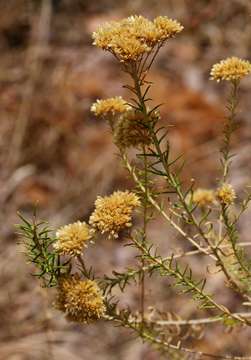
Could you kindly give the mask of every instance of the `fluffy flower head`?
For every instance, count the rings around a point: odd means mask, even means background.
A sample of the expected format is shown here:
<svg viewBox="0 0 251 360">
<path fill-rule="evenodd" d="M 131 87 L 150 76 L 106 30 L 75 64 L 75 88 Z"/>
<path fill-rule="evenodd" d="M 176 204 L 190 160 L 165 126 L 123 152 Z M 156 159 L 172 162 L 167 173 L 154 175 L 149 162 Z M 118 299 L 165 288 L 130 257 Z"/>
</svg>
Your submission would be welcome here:
<svg viewBox="0 0 251 360">
<path fill-rule="evenodd" d="M 213 190 L 207 189 L 198 188 L 198 189 L 194 191 L 193 196 L 193 202 L 197 204 L 199 205 L 197 206 L 204 207 L 213 204 L 214 200 L 215 202 L 215 197 L 214 192 Z"/>
<path fill-rule="evenodd" d="M 103 197 L 99 196 L 95 202 L 95 209 L 91 216 L 89 221 L 92 226 L 103 234 L 108 232 L 108 236 L 111 237 L 117 238 L 120 230 L 127 228 L 132 226 L 132 212 L 136 207 L 140 206 L 140 202 L 138 196 L 131 192 L 127 191 L 115 191 L 112 195 Z"/>
<path fill-rule="evenodd" d="M 112 53 L 122 62 L 132 61 L 136 61 L 143 55 L 150 52 L 158 44 L 163 42 L 179 32 L 184 28 L 176 21 L 165 17 L 157 17 L 153 22 L 141 16 L 131 16 L 120 21 L 115 21 L 107 22 L 98 28 L 93 34 L 94 45 Z"/>
<path fill-rule="evenodd" d="M 91 107 L 91 111 L 97 116 L 104 116 L 111 115 L 113 116 L 117 114 L 122 113 L 128 110 L 130 107 L 126 102 L 121 96 L 117 96 L 117 97 L 110 98 L 102 100 L 97 100 Z"/>
<path fill-rule="evenodd" d="M 223 80 L 232 81 L 237 81 L 241 79 L 247 75 L 250 74 L 251 70 L 251 64 L 249 61 L 243 60 L 237 57 L 231 57 L 221 61 L 213 66 L 210 73 L 212 81 L 213 80 L 219 81 Z"/>
<path fill-rule="evenodd" d="M 89 323 L 97 320 L 103 317 L 105 313 L 105 307 L 102 294 L 96 282 L 91 280 L 81 280 L 76 276 L 70 276 L 61 279 L 59 283 L 58 290 L 57 298 L 55 306 L 58 310 L 60 310 L 66 314 L 66 318 L 70 321 L 82 323 Z"/>
<path fill-rule="evenodd" d="M 84 222 L 77 221 L 77 222 L 59 228 L 56 234 L 57 241 L 53 245 L 56 250 L 61 254 L 69 255 L 72 256 L 76 256 L 80 254 L 85 246 L 86 246 L 87 242 L 91 237 L 89 226 Z"/>
<path fill-rule="evenodd" d="M 224 183 L 219 189 L 218 187 L 216 194 L 217 198 L 220 202 L 221 203 L 225 205 L 229 205 L 233 204 L 236 197 L 236 193 L 231 184 Z"/>
</svg>

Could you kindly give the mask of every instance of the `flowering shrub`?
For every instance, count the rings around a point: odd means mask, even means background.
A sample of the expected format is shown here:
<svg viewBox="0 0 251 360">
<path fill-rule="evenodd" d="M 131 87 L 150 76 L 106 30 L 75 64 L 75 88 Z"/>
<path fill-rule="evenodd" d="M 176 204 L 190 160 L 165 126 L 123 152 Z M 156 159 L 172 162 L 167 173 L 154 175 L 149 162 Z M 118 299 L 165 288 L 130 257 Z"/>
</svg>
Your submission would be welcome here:
<svg viewBox="0 0 251 360">
<path fill-rule="evenodd" d="M 251 317 L 249 313 L 234 312 L 223 304 L 216 301 L 214 295 L 207 292 L 206 287 L 207 271 L 201 279 L 194 276 L 191 267 L 180 265 L 180 258 L 186 259 L 189 253 L 175 253 L 170 257 L 163 257 L 158 251 L 153 239 L 148 237 L 148 226 L 155 216 L 159 215 L 187 242 L 191 244 L 195 253 L 205 255 L 225 277 L 225 284 L 244 301 L 250 304 L 251 298 L 251 262 L 239 241 L 238 222 L 251 200 L 251 195 L 247 192 L 244 199 L 240 200 L 229 180 L 232 157 L 230 149 L 231 137 L 237 126 L 237 118 L 238 92 L 241 79 L 251 72 L 251 64 L 247 61 L 232 57 L 214 65 L 211 71 L 211 79 L 218 81 L 225 80 L 229 82 L 230 94 L 227 106 L 228 114 L 223 131 L 223 142 L 220 152 L 222 168 L 216 189 L 208 189 L 196 188 L 193 181 L 189 187 L 183 185 L 178 167 L 179 159 L 173 160 L 168 140 L 168 133 L 159 125 L 160 113 L 159 106 L 152 106 L 148 94 L 152 84 L 147 81 L 147 75 L 160 49 L 172 38 L 183 30 L 183 25 L 162 15 L 151 21 L 141 16 L 132 16 L 126 19 L 106 23 L 93 34 L 94 45 L 110 53 L 119 61 L 121 68 L 131 79 L 131 83 L 124 86 L 133 94 L 130 103 L 119 96 L 108 99 L 98 100 L 91 106 L 91 111 L 108 123 L 123 164 L 135 182 L 135 191 L 116 191 L 112 194 L 104 197 L 98 196 L 88 224 L 80 221 L 61 227 L 55 235 L 42 223 L 30 222 L 22 217 L 23 222 L 20 226 L 25 239 L 26 252 L 28 259 L 38 268 L 36 273 L 46 287 L 56 287 L 58 295 L 55 305 L 70 321 L 87 323 L 101 319 L 129 328 L 143 340 L 151 344 L 163 353 L 167 353 L 170 359 L 185 358 L 192 356 L 197 358 L 210 357 L 224 359 L 246 359 L 244 357 L 225 354 L 203 353 L 198 350 L 184 346 L 182 340 L 189 334 L 189 330 L 176 341 L 169 330 L 174 324 L 179 328 L 185 325 L 188 329 L 198 323 L 206 325 L 212 322 L 220 322 L 227 326 L 251 326 Z M 210 312 L 207 318 L 184 319 L 172 320 L 159 319 L 155 321 L 150 310 L 145 308 L 146 286 L 145 279 L 154 273 L 172 279 L 172 286 L 176 292 L 189 294 L 192 300 L 198 304 L 198 313 L 203 309 Z M 122 239 L 127 240 L 129 246 L 136 248 L 138 252 L 139 265 L 119 273 L 114 271 L 112 276 L 105 275 L 101 278 L 95 278 L 93 271 L 86 266 L 84 248 L 91 242 L 97 242 L 100 236 L 116 241 Z M 122 291 L 126 291 L 127 285 L 134 282 L 140 284 L 139 311 L 121 308 L 119 303 L 112 295 L 112 288 L 117 287 Z M 142 220 L 140 225 L 135 226 L 133 218 L 137 211 Z M 137 161 L 128 154 L 128 148 L 134 148 Z M 159 179 L 163 179 L 163 187 L 160 191 L 155 184 Z M 168 203 L 164 206 L 162 200 L 168 195 Z"/>
</svg>

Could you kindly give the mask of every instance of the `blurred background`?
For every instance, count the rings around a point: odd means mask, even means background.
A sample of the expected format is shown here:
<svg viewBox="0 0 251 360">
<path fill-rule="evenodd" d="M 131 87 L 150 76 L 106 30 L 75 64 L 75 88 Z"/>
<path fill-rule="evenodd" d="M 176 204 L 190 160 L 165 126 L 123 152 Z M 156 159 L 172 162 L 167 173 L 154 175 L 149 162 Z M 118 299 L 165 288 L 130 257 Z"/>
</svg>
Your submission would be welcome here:
<svg viewBox="0 0 251 360">
<path fill-rule="evenodd" d="M 119 95 L 128 96 L 122 87 L 128 80 L 111 56 L 92 46 L 91 33 L 104 21 L 140 14 L 152 18 L 163 15 L 176 19 L 184 25 L 184 31 L 161 50 L 150 76 L 155 85 L 151 94 L 156 104 L 162 103 L 162 124 L 171 126 L 169 136 L 174 154 L 185 153 L 187 165 L 183 175 L 185 179 L 195 178 L 197 186 L 214 186 L 219 172 L 218 150 L 220 143 L 220 132 L 224 119 L 227 88 L 225 84 L 217 84 L 208 80 L 211 65 L 223 58 L 234 55 L 251 60 L 251 0 L 98 0 L 0 0 L 0 197 L 1 208 L 0 219 L 1 230 L 0 247 L 0 360 L 57 359 L 66 360 L 108 360 L 151 360 L 160 359 L 160 355 L 143 345 L 128 332 L 101 322 L 86 327 L 68 323 L 52 308 L 50 293 L 39 287 L 37 280 L 30 276 L 31 267 L 27 266 L 12 225 L 18 222 L 17 209 L 27 216 L 32 216 L 33 206 L 37 204 L 39 217 L 48 220 L 54 228 L 78 219 L 87 220 L 93 209 L 93 203 L 97 195 L 109 194 L 116 190 L 134 186 L 120 165 L 107 125 L 90 114 L 90 106 L 95 99 Z M 251 104 L 250 100 L 251 77 L 242 82 L 239 117 L 240 127 L 233 143 L 236 155 L 230 180 L 240 194 L 251 177 L 250 157 L 251 153 Z M 244 355 L 251 353 L 250 330 L 241 328 L 226 332 L 222 326 L 211 325 L 203 337 L 204 329 L 198 326 L 186 335 L 189 346 L 219 354 Z M 195 316 L 196 306 L 185 296 L 178 296 L 170 289 L 168 281 L 151 279 L 148 284 L 147 301 L 149 306 L 155 304 L 168 316 L 174 312 L 187 319 Z M 103 240 L 88 250 L 88 262 L 95 265 L 98 274 L 109 273 L 113 270 L 119 271 L 132 263 L 133 251 L 116 242 Z M 159 246 L 164 256 L 176 249 L 190 249 L 187 244 L 161 222 L 160 218 L 151 223 L 150 233 Z M 223 277 L 209 275 L 209 290 L 216 293 L 217 298 L 234 311 L 247 310 L 241 307 L 239 299 L 227 289 L 223 291 Z M 248 241 L 251 228 L 249 210 L 240 223 L 241 241 Z M 132 286 L 122 300 L 123 304 L 134 307 L 138 300 L 138 289 Z M 203 257 L 189 259 L 195 274 L 199 275 L 206 263 Z"/>
</svg>

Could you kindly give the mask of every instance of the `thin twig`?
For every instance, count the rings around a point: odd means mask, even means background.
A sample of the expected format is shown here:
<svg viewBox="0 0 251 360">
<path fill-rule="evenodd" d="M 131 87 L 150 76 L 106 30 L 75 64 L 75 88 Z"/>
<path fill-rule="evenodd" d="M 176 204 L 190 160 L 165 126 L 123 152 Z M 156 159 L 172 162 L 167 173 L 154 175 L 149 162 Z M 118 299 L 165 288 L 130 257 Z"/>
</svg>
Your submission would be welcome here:
<svg viewBox="0 0 251 360">
<path fill-rule="evenodd" d="M 186 320 L 161 320 L 153 321 L 152 323 L 165 326 L 169 326 L 174 325 L 178 326 L 195 325 L 206 324 L 213 323 L 222 322 L 222 318 L 218 317 L 208 317 L 210 318 L 205 318 Z M 233 313 L 234 317 L 235 316 L 246 318 L 250 318 L 251 317 L 251 313 L 249 312 L 247 313 Z"/>
</svg>

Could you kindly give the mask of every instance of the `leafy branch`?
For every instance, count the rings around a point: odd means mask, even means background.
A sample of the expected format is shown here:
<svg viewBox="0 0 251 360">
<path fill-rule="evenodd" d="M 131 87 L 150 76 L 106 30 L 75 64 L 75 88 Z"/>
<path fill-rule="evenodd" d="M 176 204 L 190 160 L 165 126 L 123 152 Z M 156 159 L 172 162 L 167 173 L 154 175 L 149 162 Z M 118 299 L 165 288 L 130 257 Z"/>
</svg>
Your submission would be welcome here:
<svg viewBox="0 0 251 360">
<path fill-rule="evenodd" d="M 144 341 L 145 341 L 152 345 L 163 354 L 167 355 L 174 355 L 179 352 L 177 359 L 181 359 L 181 353 L 198 357 L 206 357 L 214 359 L 235 360 L 251 360 L 251 357 L 247 356 L 241 357 L 243 356 L 218 355 L 210 353 L 206 353 L 198 350 L 191 349 L 182 345 L 181 340 L 174 344 L 171 340 L 166 339 L 162 332 L 158 332 L 154 327 L 145 323 L 143 328 L 137 318 L 133 317 L 130 309 L 117 310 L 117 304 L 107 303 L 108 320 L 113 321 L 121 326 L 131 329 L 135 333 Z M 172 351 L 176 352 L 173 354 Z"/>
<path fill-rule="evenodd" d="M 242 323 L 251 326 L 251 322 L 247 319 L 237 315 L 235 315 L 227 308 L 221 304 L 219 304 L 214 300 L 210 294 L 208 294 L 204 291 L 206 280 L 204 279 L 197 280 L 193 279 L 192 270 L 187 266 L 183 269 L 181 269 L 177 261 L 173 261 L 173 259 L 167 260 L 163 259 L 157 253 L 151 254 L 152 246 L 146 247 L 141 243 L 134 237 L 132 239 L 136 247 L 140 248 L 145 257 L 150 263 L 155 264 L 152 270 L 158 270 L 161 276 L 169 276 L 173 278 L 175 282 L 175 286 L 182 287 L 182 292 L 192 294 L 193 299 L 199 302 L 200 304 L 199 308 L 202 309 L 210 308 L 219 310 L 222 317 L 227 319 L 230 318 L 234 320 L 238 323 Z"/>
<path fill-rule="evenodd" d="M 22 220 L 22 224 L 18 225 L 19 230 L 19 234 L 22 238 L 22 242 L 25 247 L 25 253 L 29 262 L 34 264 L 37 269 L 32 275 L 37 277 L 42 280 L 43 286 L 48 287 L 53 287 L 57 286 L 59 277 L 64 274 L 68 273 L 70 270 L 70 262 L 66 261 L 61 264 L 60 257 L 58 253 L 54 250 L 52 246 L 55 240 L 51 233 L 52 231 L 50 230 L 45 222 L 37 222 L 35 214 L 32 221 L 30 221 L 20 214 L 18 214 L 21 220 Z"/>
</svg>

